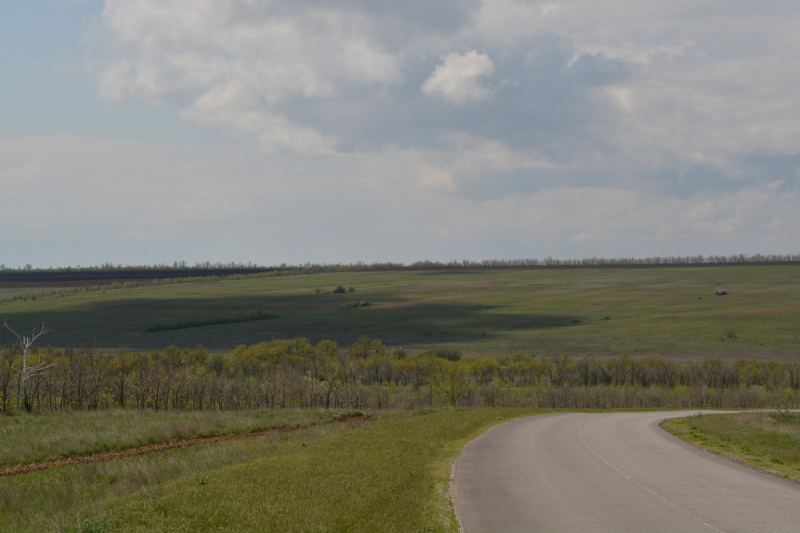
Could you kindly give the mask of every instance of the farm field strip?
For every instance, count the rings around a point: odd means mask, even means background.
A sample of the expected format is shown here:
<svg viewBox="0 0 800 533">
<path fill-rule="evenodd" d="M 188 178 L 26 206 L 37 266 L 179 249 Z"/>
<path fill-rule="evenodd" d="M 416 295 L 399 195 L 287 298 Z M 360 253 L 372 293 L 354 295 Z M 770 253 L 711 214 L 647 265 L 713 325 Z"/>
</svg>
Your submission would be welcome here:
<svg viewBox="0 0 800 533">
<path fill-rule="evenodd" d="M 1 303 L 0 311 L 16 324 L 37 324 L 47 320 L 54 329 L 46 341 L 55 346 L 67 346 L 92 336 L 105 346 L 137 350 L 162 349 L 168 345 L 191 346 L 201 344 L 213 352 L 226 352 L 238 345 L 276 338 L 308 337 L 314 343 L 326 338 L 347 346 L 363 334 L 383 340 L 387 345 L 414 351 L 447 346 L 469 353 L 496 356 L 522 351 L 539 355 L 593 354 L 601 357 L 625 352 L 635 355 L 657 355 L 680 359 L 710 356 L 727 358 L 746 357 L 789 359 L 800 354 L 800 266 L 750 266 L 744 267 L 664 268 L 630 270 L 395 272 L 335 273 L 157 286 L 73 294 L 64 297 Z M 235 316 L 260 310 L 281 315 L 270 321 L 211 326 L 147 334 L 146 330 L 159 323 L 210 320 L 217 316 Z M 349 300 L 370 300 L 370 307 L 341 308 Z M 354 293 L 330 294 L 337 285 L 356 288 Z M 729 291 L 725 297 L 711 294 L 719 286 Z M 725 337 L 727 331 L 735 331 L 735 337 Z"/>
</svg>

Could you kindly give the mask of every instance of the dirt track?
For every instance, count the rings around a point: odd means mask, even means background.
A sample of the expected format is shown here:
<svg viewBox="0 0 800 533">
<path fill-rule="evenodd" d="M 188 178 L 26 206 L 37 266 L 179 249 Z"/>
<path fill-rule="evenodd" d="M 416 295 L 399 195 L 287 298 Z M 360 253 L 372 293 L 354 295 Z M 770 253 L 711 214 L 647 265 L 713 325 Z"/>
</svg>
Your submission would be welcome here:
<svg viewBox="0 0 800 533">
<path fill-rule="evenodd" d="M 76 465 L 132 458 L 203 444 L 245 439 L 270 434 L 282 434 L 312 427 L 318 424 L 313 423 L 301 425 L 280 425 L 263 428 L 254 432 L 244 433 L 217 434 L 200 437 L 179 438 L 157 443 L 83 456 L 51 461 L 21 465 L 0 470 L 0 478 L 26 474 L 57 468 L 61 468 Z M 326 423 L 367 422 L 373 417 L 358 413 L 340 417 Z"/>
</svg>

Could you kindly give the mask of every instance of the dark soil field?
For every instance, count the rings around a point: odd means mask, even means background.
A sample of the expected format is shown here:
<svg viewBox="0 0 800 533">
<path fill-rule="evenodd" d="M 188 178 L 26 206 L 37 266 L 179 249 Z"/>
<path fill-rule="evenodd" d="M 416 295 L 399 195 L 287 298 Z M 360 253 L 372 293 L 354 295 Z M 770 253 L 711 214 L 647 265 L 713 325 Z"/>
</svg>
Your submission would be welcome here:
<svg viewBox="0 0 800 533">
<path fill-rule="evenodd" d="M 381 339 L 392 348 L 413 352 L 436 347 L 454 347 L 468 354 L 505 355 L 520 351 L 540 355 L 653 355 L 682 359 L 711 357 L 792 360 L 800 355 L 800 265 L 747 266 L 506 270 L 446 270 L 332 273 L 112 289 L 0 303 L 0 312 L 12 326 L 25 331 L 46 320 L 54 330 L 41 340 L 61 348 L 94 337 L 104 348 L 161 349 L 171 344 L 182 346 L 204 345 L 214 352 L 226 352 L 240 344 L 251 344 L 272 338 L 307 337 L 314 342 L 329 338 L 347 346 L 362 334 Z M 159 324 L 200 321 L 244 315 L 260 310 L 280 315 L 275 319 L 149 333 L 145 330 Z M 370 301 L 367 307 L 342 308 L 349 301 Z M 336 286 L 353 287 L 355 291 L 333 295 Z M 11 341 L 10 332 L 0 335 L 0 342 Z M 728 293 L 719 297 L 712 292 L 723 287 Z"/>
</svg>

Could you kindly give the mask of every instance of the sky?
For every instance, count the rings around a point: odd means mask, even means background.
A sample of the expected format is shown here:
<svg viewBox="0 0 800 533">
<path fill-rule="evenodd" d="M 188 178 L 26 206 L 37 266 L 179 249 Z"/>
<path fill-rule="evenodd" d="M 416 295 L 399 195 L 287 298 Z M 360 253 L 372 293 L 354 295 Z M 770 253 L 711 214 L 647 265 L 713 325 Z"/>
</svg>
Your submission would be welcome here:
<svg viewBox="0 0 800 533">
<path fill-rule="evenodd" d="M 189 262 L 320 263 L 481 259 L 621 257 L 800 252 L 800 7 L 797 1 L 608 0 L 552 3 L 522 0 L 105 0 L 1 0 L 0 5 L 0 263 L 10 267 Z"/>
</svg>

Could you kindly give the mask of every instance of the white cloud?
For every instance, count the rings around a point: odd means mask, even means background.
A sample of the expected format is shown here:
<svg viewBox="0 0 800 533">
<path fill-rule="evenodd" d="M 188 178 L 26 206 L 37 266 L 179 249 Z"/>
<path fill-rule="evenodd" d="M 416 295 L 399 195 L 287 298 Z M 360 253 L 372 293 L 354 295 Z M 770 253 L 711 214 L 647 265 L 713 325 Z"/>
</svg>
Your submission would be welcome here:
<svg viewBox="0 0 800 533">
<path fill-rule="evenodd" d="M 387 52 L 369 36 L 370 20 L 366 15 L 323 7 L 304 10 L 288 10 L 275 3 L 254 3 L 242 0 L 108 0 L 102 17 L 114 56 L 98 74 L 101 97 L 114 102 L 132 99 L 175 104 L 185 109 L 183 116 L 199 123 L 239 128 L 258 135 L 269 149 L 289 150 L 306 155 L 317 155 L 332 151 L 333 138 L 323 135 L 311 127 L 293 123 L 276 110 L 281 103 L 293 97 L 326 99 L 336 95 L 341 84 L 381 86 L 401 82 L 400 58 Z"/>
<path fill-rule="evenodd" d="M 507 257 L 682 254 L 699 253 L 784 253 L 795 250 L 800 234 L 800 196 L 780 182 L 723 194 L 698 193 L 684 199 L 618 187 L 581 187 L 549 186 L 534 192 L 519 192 L 494 200 L 469 199 L 456 194 L 464 171 L 463 160 L 471 151 L 492 154 L 493 146 L 476 139 L 449 153 L 392 148 L 376 153 L 307 161 L 302 167 L 291 157 L 265 156 L 257 151 L 237 150 L 208 153 L 185 147 L 56 136 L 44 138 L 0 139 L 0 183 L 8 206 L 0 214 L 0 226 L 14 230 L 3 233 L 1 245 L 20 248 L 9 240 L 36 232 L 36 248 L 28 251 L 45 264 L 63 261 L 87 263 L 87 257 L 118 262 L 163 260 L 162 253 L 192 261 L 219 258 L 224 251 L 239 250 L 236 257 L 270 264 L 290 261 L 414 260 L 424 256 L 445 259 L 497 254 Z M 475 156 L 471 164 L 476 172 L 496 166 L 491 156 Z M 25 203 L 31 189 L 37 190 L 37 202 Z M 25 181 L 15 179 L 25 169 Z"/>
<path fill-rule="evenodd" d="M 439 95 L 458 105 L 462 105 L 470 101 L 485 99 L 492 95 L 493 91 L 483 85 L 481 78 L 491 76 L 495 70 L 490 58 L 484 54 L 480 54 L 474 50 L 463 54 L 452 52 L 445 57 L 443 61 L 423 84 L 421 88 L 423 93 L 431 95 Z"/>
<path fill-rule="evenodd" d="M 4 201 L 0 249 L 32 249 L 22 237 L 9 246 L 14 235 L 56 236 L 77 248 L 95 234 L 108 234 L 101 249 L 148 253 L 162 242 L 165 250 L 193 245 L 197 258 L 228 260 L 235 244 L 270 255 L 243 258 L 264 261 L 412 260 L 421 258 L 739 253 L 795 251 L 800 238 L 800 109 L 797 11 L 791 2 L 719 4 L 710 0 L 575 2 L 553 4 L 532 0 L 432 0 L 425 2 L 242 0 L 107 0 L 96 32 L 87 38 L 87 55 L 66 63 L 94 72 L 101 98 L 115 105 L 115 119 L 111 137 L 144 139 L 141 143 L 78 137 L 103 122 L 101 107 L 75 131 L 76 135 L 0 140 L 0 187 Z M 209 130 L 184 143 L 160 144 L 147 137 L 148 126 L 129 102 L 159 105 L 148 117 L 163 111 Z M 52 89 L 65 108 L 79 108 L 70 92 Z M 178 140 L 191 126 L 158 136 Z"/>
</svg>

